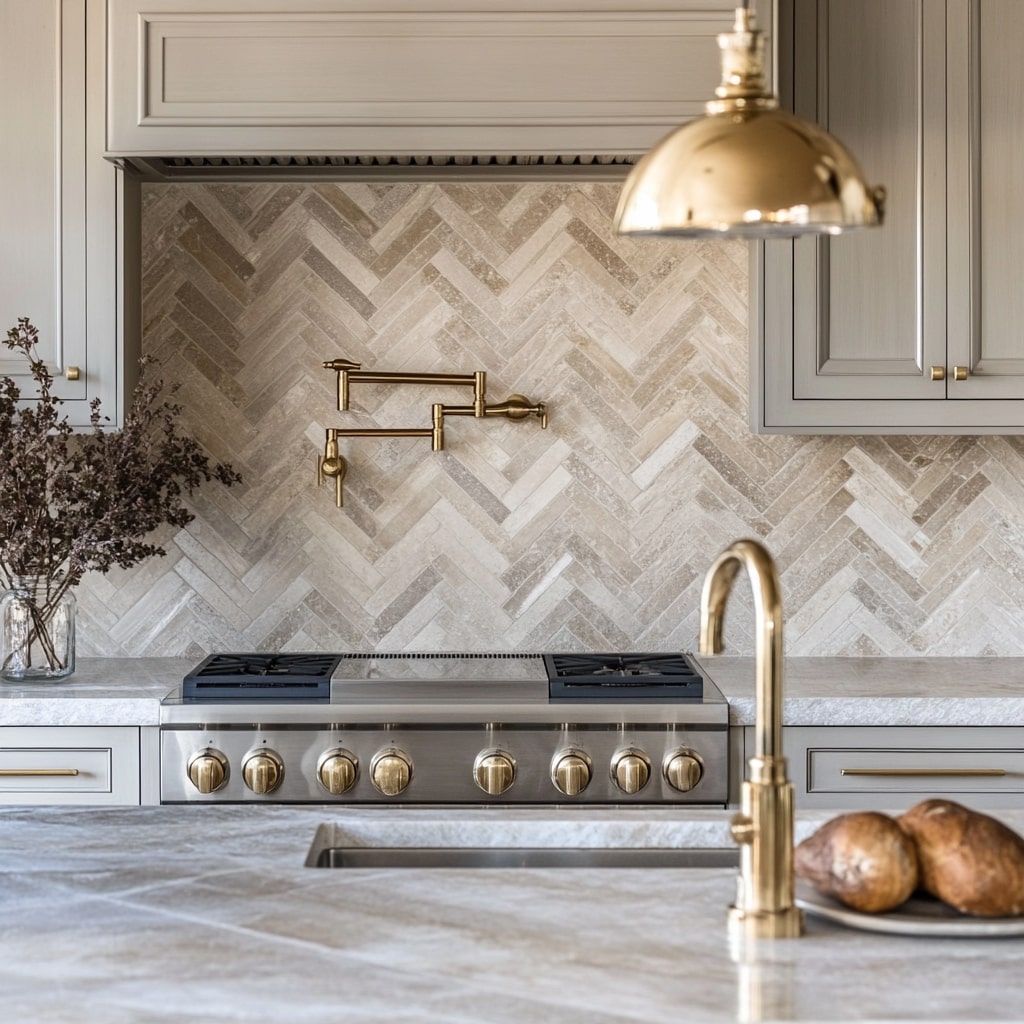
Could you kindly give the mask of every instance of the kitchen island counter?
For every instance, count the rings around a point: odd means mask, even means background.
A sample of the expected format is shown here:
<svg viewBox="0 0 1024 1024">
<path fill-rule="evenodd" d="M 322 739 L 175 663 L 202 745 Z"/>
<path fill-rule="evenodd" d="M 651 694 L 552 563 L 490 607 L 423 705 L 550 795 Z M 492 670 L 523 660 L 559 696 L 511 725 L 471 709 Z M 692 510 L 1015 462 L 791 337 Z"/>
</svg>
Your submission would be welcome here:
<svg viewBox="0 0 1024 1024">
<path fill-rule="evenodd" d="M 766 943 L 746 959 L 730 949 L 725 917 L 736 879 L 732 869 L 369 870 L 305 868 L 304 861 L 318 823 L 330 822 L 354 844 L 728 845 L 726 811 L 414 810 L 305 807 L 169 807 L 0 809 L 0 918 L 5 952 L 0 967 L 0 1002 L 8 1020 L 150 1022 L 179 1020 L 324 1021 L 568 1022 L 786 1020 L 1021 1020 L 1023 1000 L 1022 939 L 944 939 L 874 935 L 810 919 L 807 938 Z M 801 816 L 798 838 L 831 814 Z M 1024 826 L 1024 812 L 999 815 L 1016 829 Z"/>
</svg>

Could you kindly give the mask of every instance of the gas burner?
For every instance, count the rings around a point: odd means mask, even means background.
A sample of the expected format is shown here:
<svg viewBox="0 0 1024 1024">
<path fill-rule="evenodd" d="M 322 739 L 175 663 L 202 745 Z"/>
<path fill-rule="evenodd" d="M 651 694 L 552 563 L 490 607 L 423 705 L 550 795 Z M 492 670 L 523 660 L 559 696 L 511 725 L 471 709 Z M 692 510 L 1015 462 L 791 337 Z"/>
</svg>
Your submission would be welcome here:
<svg viewBox="0 0 1024 1024">
<path fill-rule="evenodd" d="M 183 678 L 182 695 L 186 700 L 255 700 L 260 701 L 329 700 L 331 677 L 340 660 L 340 655 L 307 653 L 233 653 L 211 655 Z"/>
<path fill-rule="evenodd" d="M 636 700 L 699 701 L 703 695 L 703 680 L 683 654 L 675 653 L 648 653 L 644 654 L 557 654 L 544 656 L 549 682 L 549 696 L 552 701 L 581 700 L 609 701 Z"/>
</svg>

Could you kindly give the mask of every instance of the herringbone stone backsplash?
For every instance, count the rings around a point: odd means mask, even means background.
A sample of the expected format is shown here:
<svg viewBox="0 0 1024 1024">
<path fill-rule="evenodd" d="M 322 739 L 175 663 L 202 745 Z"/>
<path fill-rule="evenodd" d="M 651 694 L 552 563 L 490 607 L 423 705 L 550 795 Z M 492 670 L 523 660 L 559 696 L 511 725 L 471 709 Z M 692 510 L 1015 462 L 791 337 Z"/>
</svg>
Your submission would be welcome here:
<svg viewBox="0 0 1024 1024">
<path fill-rule="evenodd" d="M 1024 654 L 1024 440 L 998 437 L 754 437 L 747 430 L 747 247 L 741 242 L 658 242 L 615 238 L 611 228 L 617 185 L 271 185 L 147 186 L 144 191 L 144 349 L 162 361 L 164 377 L 179 382 L 186 423 L 214 457 L 232 462 L 245 478 L 241 487 L 207 486 L 193 498 L 196 519 L 186 530 L 165 532 L 168 557 L 84 581 L 79 596 L 81 654 L 200 656 L 215 649 L 484 650 L 695 648 L 701 583 L 714 556 L 737 537 L 764 539 L 782 571 L 787 653 L 794 655 Z M 340 356 L 371 370 L 487 374 L 489 403 L 518 392 L 548 405 L 550 421 L 448 417 L 444 452 L 433 453 L 428 438 L 344 438 L 340 447 L 349 464 L 340 511 L 329 485 L 317 489 L 314 470 L 326 427 L 428 428 L 432 403 L 469 404 L 469 388 L 354 384 L 349 412 L 335 409 L 335 376 L 320 364 Z M 752 611 L 748 585 L 741 579 L 727 615 L 726 644 L 732 653 L 752 652 Z"/>
</svg>

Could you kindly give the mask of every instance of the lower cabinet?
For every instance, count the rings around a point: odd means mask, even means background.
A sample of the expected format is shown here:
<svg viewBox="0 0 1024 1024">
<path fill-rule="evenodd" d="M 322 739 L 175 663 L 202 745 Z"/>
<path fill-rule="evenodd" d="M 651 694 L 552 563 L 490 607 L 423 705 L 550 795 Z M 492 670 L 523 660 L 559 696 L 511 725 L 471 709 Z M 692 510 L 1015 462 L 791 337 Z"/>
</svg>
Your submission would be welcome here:
<svg viewBox="0 0 1024 1024">
<path fill-rule="evenodd" d="M 152 802 L 150 776 L 156 777 L 155 744 L 150 742 L 151 730 L 134 727 L 68 727 L 0 727 L 0 804 L 14 805 L 69 804 L 94 805 L 137 805 L 141 802 Z M 143 786 L 143 769 L 147 780 Z"/>
<path fill-rule="evenodd" d="M 796 809 L 866 809 L 901 811 L 922 800 L 932 797 L 950 798 L 973 808 L 1024 808 L 1024 727 L 828 727 L 786 727 L 783 732 L 783 748 L 788 764 L 788 774 L 794 785 Z M 747 727 L 744 731 L 745 754 L 753 751 L 754 730 Z"/>
</svg>

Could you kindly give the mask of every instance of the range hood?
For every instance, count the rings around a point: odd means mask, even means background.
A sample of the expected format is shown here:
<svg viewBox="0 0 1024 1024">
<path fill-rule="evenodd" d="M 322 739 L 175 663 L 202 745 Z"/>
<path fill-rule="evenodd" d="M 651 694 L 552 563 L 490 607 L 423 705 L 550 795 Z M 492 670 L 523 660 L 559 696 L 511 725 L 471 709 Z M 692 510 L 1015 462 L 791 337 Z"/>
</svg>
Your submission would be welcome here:
<svg viewBox="0 0 1024 1024">
<path fill-rule="evenodd" d="M 715 36 L 730 24 L 733 0 L 645 0 L 639 9 L 633 0 L 445 0 L 276 0 L 108 0 L 106 157 L 146 179 L 203 181 L 283 179 L 332 180 L 623 180 L 639 156 L 680 123 L 700 115 L 718 76 Z"/>
</svg>

